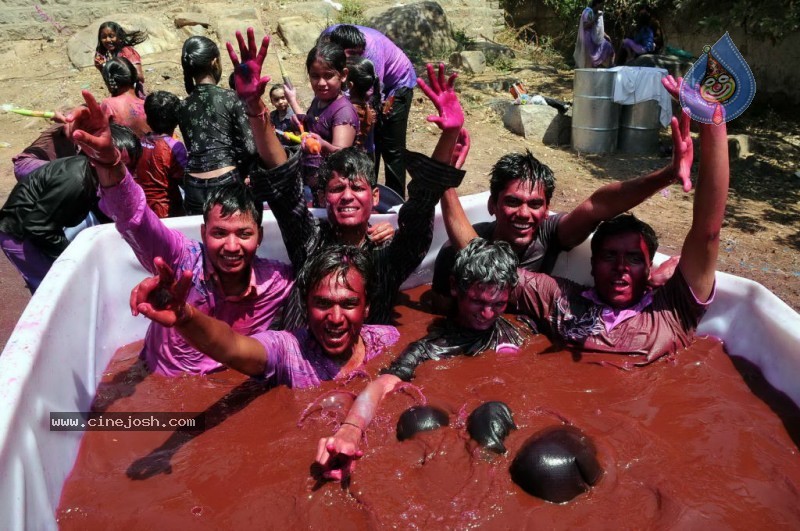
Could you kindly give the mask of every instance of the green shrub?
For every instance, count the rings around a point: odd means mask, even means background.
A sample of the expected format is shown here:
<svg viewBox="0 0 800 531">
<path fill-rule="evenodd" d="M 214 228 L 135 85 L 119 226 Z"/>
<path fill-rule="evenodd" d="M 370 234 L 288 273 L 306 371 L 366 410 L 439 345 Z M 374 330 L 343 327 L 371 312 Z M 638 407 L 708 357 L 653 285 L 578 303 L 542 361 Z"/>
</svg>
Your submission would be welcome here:
<svg viewBox="0 0 800 531">
<path fill-rule="evenodd" d="M 338 13 L 336 21 L 337 23 L 342 24 L 363 25 L 366 20 L 364 16 L 364 9 L 358 0 L 341 0 L 342 8 Z"/>
</svg>

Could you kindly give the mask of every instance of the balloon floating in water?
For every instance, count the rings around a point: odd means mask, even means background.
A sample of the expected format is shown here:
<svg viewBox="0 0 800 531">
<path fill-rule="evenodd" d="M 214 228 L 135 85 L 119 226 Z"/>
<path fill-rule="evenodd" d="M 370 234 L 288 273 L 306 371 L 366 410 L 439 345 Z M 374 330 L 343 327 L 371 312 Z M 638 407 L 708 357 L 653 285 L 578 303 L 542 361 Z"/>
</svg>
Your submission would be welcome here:
<svg viewBox="0 0 800 531">
<path fill-rule="evenodd" d="M 505 453 L 506 451 L 503 441 L 510 431 L 517 428 L 513 420 L 511 411 L 505 403 L 498 401 L 492 401 L 483 404 L 476 408 L 469 416 L 467 422 L 467 429 L 471 437 L 484 447 L 497 453 Z"/>
<path fill-rule="evenodd" d="M 431 406 L 414 406 L 402 413 L 398 421 L 397 428 L 397 438 L 401 441 L 411 438 L 418 432 L 434 430 L 440 427 L 449 425 L 449 416 L 445 411 Z"/>
<path fill-rule="evenodd" d="M 566 502 L 585 492 L 598 481 L 603 472 L 596 458 L 596 450 L 590 439 L 577 428 L 560 426 L 556 428 L 548 428 L 535 434 L 527 440 L 514 459 L 510 468 L 512 480 L 528 493 L 551 502 L 560 503 Z"/>
</svg>

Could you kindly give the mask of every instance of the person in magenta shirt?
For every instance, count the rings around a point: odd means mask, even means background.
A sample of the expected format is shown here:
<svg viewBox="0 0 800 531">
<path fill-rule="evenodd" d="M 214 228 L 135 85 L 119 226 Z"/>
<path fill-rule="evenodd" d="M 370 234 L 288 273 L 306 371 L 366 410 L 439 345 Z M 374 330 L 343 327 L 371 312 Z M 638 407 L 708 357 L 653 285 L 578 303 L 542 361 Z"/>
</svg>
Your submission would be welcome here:
<svg viewBox="0 0 800 531">
<path fill-rule="evenodd" d="M 256 251 L 263 238 L 262 219 L 263 210 L 254 200 L 249 190 L 244 184 L 237 182 L 221 187 L 208 200 L 201 229 L 201 241 L 190 239 L 177 230 L 167 228 L 147 205 L 144 192 L 125 168 L 120 154 L 110 142 L 108 119 L 90 93 L 83 91 L 87 106 L 77 110 L 67 118 L 75 127 L 74 140 L 93 161 L 100 185 L 101 209 L 113 218 L 119 232 L 130 245 L 142 266 L 152 273 L 156 273 L 155 258 L 160 256 L 174 270 L 191 274 L 191 284 L 186 300 L 200 312 L 228 323 L 235 332 L 251 334 L 267 329 L 280 310 L 293 285 L 292 269 L 287 264 L 258 257 Z M 152 322 L 147 332 L 141 356 L 151 371 L 170 376 L 186 373 L 204 374 L 220 369 L 223 365 L 194 348 L 173 329 Z"/>
<path fill-rule="evenodd" d="M 147 122 L 146 113 L 144 107 L 144 100 L 137 97 L 134 90 L 136 74 L 132 64 L 126 58 L 118 57 L 105 62 L 102 72 L 105 83 L 111 95 L 102 101 L 101 107 L 108 116 L 110 121 L 130 128 L 140 139 L 152 130 Z"/>
</svg>

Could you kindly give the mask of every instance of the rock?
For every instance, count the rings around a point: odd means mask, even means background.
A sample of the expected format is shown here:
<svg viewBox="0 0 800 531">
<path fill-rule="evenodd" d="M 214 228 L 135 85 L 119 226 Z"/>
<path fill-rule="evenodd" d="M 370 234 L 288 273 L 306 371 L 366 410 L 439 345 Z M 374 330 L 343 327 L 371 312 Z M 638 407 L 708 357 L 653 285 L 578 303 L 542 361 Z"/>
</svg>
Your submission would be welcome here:
<svg viewBox="0 0 800 531">
<path fill-rule="evenodd" d="M 128 30 L 145 30 L 148 34 L 147 40 L 136 46 L 137 52 L 142 56 L 181 48 L 183 42 L 174 30 L 168 27 L 160 20 L 150 16 L 134 14 L 110 14 L 94 21 L 88 26 L 72 35 L 67 43 L 67 50 L 68 56 L 73 65 L 79 68 L 92 66 L 99 27 L 104 22 L 110 20 L 115 21 Z"/>
<path fill-rule="evenodd" d="M 478 51 L 463 51 L 453 53 L 450 57 L 450 64 L 454 67 L 466 73 L 475 74 L 480 74 L 486 69 L 486 58 L 482 52 Z"/>
<path fill-rule="evenodd" d="M 413 56 L 433 57 L 441 56 L 456 48 L 456 42 L 452 37 L 449 23 L 443 9 L 438 3 L 431 1 L 424 1 L 404 6 L 385 8 L 376 8 L 365 11 L 367 21 L 364 25 L 377 29 L 394 41 L 397 46 L 403 49 L 406 55 Z"/>
<path fill-rule="evenodd" d="M 307 54 L 316 44 L 317 40 L 324 27 L 320 21 L 311 21 L 304 17 L 296 16 L 278 18 L 277 32 L 289 50 L 295 53 Z"/>
<path fill-rule="evenodd" d="M 174 16 L 174 23 L 176 28 L 182 28 L 185 26 L 201 26 L 205 28 L 208 28 L 210 24 L 210 20 L 207 15 L 200 13 L 180 13 Z"/>
<path fill-rule="evenodd" d="M 729 160 L 732 161 L 746 158 L 751 154 L 749 136 L 742 134 L 738 134 L 736 135 L 728 135 L 728 140 Z"/>
<path fill-rule="evenodd" d="M 509 103 L 503 117 L 503 122 L 506 128 L 516 134 L 529 138 L 536 138 L 545 144 L 558 145 L 569 143 L 569 130 L 571 126 L 571 119 L 565 115 L 560 115 L 556 109 L 547 105 L 517 105 Z"/>
<path fill-rule="evenodd" d="M 256 18 L 240 18 L 226 17 L 217 20 L 214 25 L 216 32 L 217 39 L 219 43 L 224 43 L 228 41 L 235 43 L 235 34 L 237 30 L 246 36 L 247 29 L 251 27 L 254 28 L 255 34 L 263 36 L 265 31 L 260 21 Z M 222 50 L 223 56 L 227 53 Z"/>
<path fill-rule="evenodd" d="M 483 53 L 487 62 L 492 63 L 502 57 L 510 59 L 516 58 L 513 50 L 505 46 L 485 41 L 472 41 L 465 47 L 470 51 L 479 51 Z"/>
</svg>

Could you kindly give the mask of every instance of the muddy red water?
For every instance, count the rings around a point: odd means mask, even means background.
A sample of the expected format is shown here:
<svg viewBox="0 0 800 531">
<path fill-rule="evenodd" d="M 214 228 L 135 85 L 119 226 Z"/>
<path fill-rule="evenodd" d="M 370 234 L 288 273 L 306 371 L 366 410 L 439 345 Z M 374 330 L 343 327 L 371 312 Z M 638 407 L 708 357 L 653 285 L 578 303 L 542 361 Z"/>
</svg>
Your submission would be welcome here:
<svg viewBox="0 0 800 531">
<path fill-rule="evenodd" d="M 108 411 L 204 411 L 206 432 L 86 432 L 75 466 L 65 485 L 57 515 L 61 529 L 170 528 L 192 524 L 196 529 L 243 528 L 466 528 L 483 526 L 507 528 L 529 525 L 545 528 L 796 528 L 800 523 L 800 458 L 780 418 L 751 392 L 718 341 L 703 338 L 673 358 L 630 372 L 588 363 L 591 358 L 560 350 L 542 336 L 534 336 L 518 355 L 485 355 L 422 364 L 415 380 L 430 403 L 450 413 L 450 426 L 398 443 L 394 430 L 400 413 L 420 400 L 413 392 L 387 396 L 378 418 L 367 431 L 366 452 L 347 487 L 334 483 L 319 484 L 309 472 L 319 437 L 329 434 L 344 413 L 335 404 L 350 401 L 347 392 L 328 398 L 297 427 L 303 411 L 316 398 L 337 388 L 358 392 L 366 382 L 360 378 L 347 383 L 330 382 L 321 388 L 302 391 L 279 388 L 267 391 L 229 371 L 205 377 L 166 378 L 142 374 L 136 362 L 137 345 L 119 350 L 108 369 L 95 406 Z M 604 474 L 590 491 L 565 504 L 552 504 L 528 495 L 512 482 L 508 469 L 515 454 L 534 432 L 567 421 L 593 439 Z M 509 405 L 519 428 L 505 439 L 508 455 L 496 455 L 477 448 L 467 435 L 463 420 L 479 403 L 498 399 Z M 400 307 L 400 326 L 405 344 L 421 335 L 430 316 L 410 307 Z M 372 376 L 404 345 L 369 367 Z M 418 309 L 416 289 L 410 306 Z"/>
</svg>

